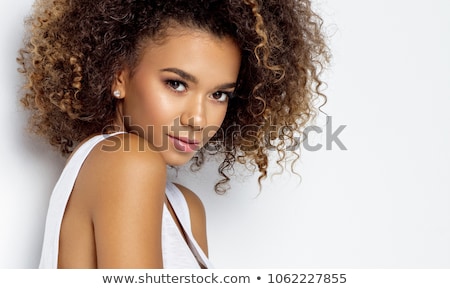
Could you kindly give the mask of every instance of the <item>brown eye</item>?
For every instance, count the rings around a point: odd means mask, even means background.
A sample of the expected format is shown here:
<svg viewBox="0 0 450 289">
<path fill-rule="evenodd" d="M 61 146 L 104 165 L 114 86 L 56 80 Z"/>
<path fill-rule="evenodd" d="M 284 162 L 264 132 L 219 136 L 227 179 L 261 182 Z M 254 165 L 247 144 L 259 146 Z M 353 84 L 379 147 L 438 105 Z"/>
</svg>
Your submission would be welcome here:
<svg viewBox="0 0 450 289">
<path fill-rule="evenodd" d="M 219 91 L 214 93 L 211 96 L 211 98 L 219 102 L 224 102 L 228 100 L 230 96 L 230 94 L 226 92 L 224 92 Z"/>
<path fill-rule="evenodd" d="M 169 80 L 165 82 L 167 83 L 167 85 L 172 89 L 177 92 L 182 92 L 186 91 L 187 87 L 186 86 L 183 82 L 174 80 Z"/>
</svg>

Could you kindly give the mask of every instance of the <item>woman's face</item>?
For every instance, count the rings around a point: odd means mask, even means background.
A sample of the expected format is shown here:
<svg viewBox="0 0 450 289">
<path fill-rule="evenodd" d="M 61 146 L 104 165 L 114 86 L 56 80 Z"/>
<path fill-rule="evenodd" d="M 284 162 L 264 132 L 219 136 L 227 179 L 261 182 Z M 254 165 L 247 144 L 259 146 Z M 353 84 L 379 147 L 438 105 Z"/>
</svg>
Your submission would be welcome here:
<svg viewBox="0 0 450 289">
<path fill-rule="evenodd" d="M 205 31 L 178 26 L 168 30 L 165 38 L 157 43 L 149 41 L 143 51 L 139 62 L 132 74 L 127 70 L 121 71 L 112 89 L 120 91 L 123 98 L 118 107 L 124 121 L 123 126 L 126 131 L 136 133 L 146 140 L 151 149 L 160 152 L 167 164 L 175 166 L 184 164 L 193 157 L 194 153 L 206 143 L 216 132 L 220 127 L 226 114 L 229 98 L 233 93 L 235 88 L 240 66 L 241 55 L 239 49 L 231 38 L 220 38 Z"/>
</svg>

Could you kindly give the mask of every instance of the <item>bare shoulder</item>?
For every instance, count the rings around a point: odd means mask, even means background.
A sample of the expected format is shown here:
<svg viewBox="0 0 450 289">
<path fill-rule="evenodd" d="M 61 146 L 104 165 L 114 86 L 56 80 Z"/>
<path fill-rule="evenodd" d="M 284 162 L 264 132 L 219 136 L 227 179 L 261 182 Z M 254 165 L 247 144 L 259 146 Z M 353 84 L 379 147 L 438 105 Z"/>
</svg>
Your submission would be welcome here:
<svg viewBox="0 0 450 289">
<path fill-rule="evenodd" d="M 188 205 L 190 216 L 192 231 L 194 237 L 207 256 L 208 254 L 207 236 L 206 227 L 206 215 L 204 206 L 201 200 L 194 192 L 187 188 L 179 184 L 175 184 L 178 188 L 183 194 L 185 198 Z"/>
<path fill-rule="evenodd" d="M 105 192 L 117 191 L 117 187 L 132 187 L 136 188 L 140 186 L 149 187 L 159 184 L 165 184 L 166 172 L 166 165 L 160 154 L 152 150 L 146 145 L 146 141 L 138 136 L 133 134 L 118 134 L 110 137 L 98 143 L 93 149 L 83 164 L 78 177 L 77 184 L 82 182 L 86 184 L 85 189 L 92 188 L 96 192 Z M 140 190 L 133 190 L 138 193 Z"/>
<path fill-rule="evenodd" d="M 144 139 L 132 134 L 123 134 L 110 137 L 97 144 L 88 157 L 83 165 L 74 188 L 75 192 L 85 196 L 85 203 L 89 209 L 95 233 L 97 260 L 98 268 L 158 268 L 162 266 L 161 245 L 161 219 L 164 200 L 166 179 L 166 165 L 160 154 L 149 149 Z"/>
<path fill-rule="evenodd" d="M 118 134 L 110 137 L 102 141 L 95 146 L 83 165 L 83 169 L 95 170 L 96 176 L 101 175 L 112 175 L 120 173 L 122 177 L 121 180 L 126 181 L 125 177 L 132 177 L 136 174 L 145 174 L 151 171 L 158 175 L 159 177 L 166 174 L 166 166 L 164 161 L 160 154 L 151 150 L 147 144 L 145 139 L 133 134 Z"/>
<path fill-rule="evenodd" d="M 121 157 L 133 157 L 137 156 L 140 158 L 149 158 L 154 157 L 156 162 L 158 159 L 162 162 L 163 160 L 159 153 L 155 151 L 151 150 L 147 140 L 136 135 L 131 133 L 125 133 L 121 134 L 117 134 L 106 138 L 97 144 L 90 155 L 89 157 L 99 155 L 97 156 L 114 157 L 118 156 Z"/>
</svg>

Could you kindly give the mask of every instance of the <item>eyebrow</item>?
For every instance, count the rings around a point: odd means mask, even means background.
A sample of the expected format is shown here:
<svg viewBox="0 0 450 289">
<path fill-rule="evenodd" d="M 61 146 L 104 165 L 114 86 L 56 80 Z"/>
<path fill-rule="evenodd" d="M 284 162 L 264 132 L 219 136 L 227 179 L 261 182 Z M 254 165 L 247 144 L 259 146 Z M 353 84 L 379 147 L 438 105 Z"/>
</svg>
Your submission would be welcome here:
<svg viewBox="0 0 450 289">
<path fill-rule="evenodd" d="M 174 73 L 178 75 L 182 78 L 188 81 L 193 83 L 198 84 L 198 80 L 196 77 L 189 73 L 177 68 L 166 68 L 159 71 L 164 72 L 170 72 Z M 236 87 L 236 83 L 234 82 L 230 83 L 228 83 L 222 84 L 217 87 L 217 89 L 222 90 L 234 88 Z"/>
<path fill-rule="evenodd" d="M 174 73 L 178 75 L 184 79 L 190 82 L 192 82 L 196 84 L 198 83 L 198 81 L 196 77 L 184 71 L 177 68 L 164 68 L 166 69 L 162 69 L 159 71 L 166 72 L 170 72 Z"/>
</svg>

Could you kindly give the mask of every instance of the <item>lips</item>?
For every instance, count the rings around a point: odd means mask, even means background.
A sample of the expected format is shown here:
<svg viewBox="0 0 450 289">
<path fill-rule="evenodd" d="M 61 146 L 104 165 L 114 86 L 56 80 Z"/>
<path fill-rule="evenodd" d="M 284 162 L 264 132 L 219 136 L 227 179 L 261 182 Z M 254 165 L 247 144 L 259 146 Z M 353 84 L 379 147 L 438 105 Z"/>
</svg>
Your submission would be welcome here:
<svg viewBox="0 0 450 289">
<path fill-rule="evenodd" d="M 189 138 L 180 137 L 176 137 L 169 135 L 168 136 L 170 140 L 178 151 L 189 153 L 197 151 L 200 147 L 200 142 L 188 139 Z"/>
</svg>

